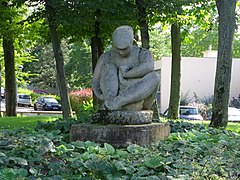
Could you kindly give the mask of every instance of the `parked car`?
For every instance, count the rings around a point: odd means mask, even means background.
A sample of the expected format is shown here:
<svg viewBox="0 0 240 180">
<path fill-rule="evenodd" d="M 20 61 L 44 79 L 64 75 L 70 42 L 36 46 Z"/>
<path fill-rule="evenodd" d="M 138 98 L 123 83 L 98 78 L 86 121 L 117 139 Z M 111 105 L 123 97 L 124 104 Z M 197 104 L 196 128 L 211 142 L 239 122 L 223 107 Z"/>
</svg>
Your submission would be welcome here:
<svg viewBox="0 0 240 180">
<path fill-rule="evenodd" d="M 39 97 L 35 103 L 34 104 L 34 110 L 44 110 L 42 111 L 49 110 L 56 110 L 60 111 L 62 109 L 61 105 L 56 99 L 52 97 L 48 97 L 44 96 L 45 97 Z"/>
<path fill-rule="evenodd" d="M 17 105 L 20 106 L 26 106 L 31 107 L 32 105 L 32 103 L 31 96 L 26 94 L 18 94 L 17 97 Z"/>
<path fill-rule="evenodd" d="M 240 123 L 240 109 L 239 109 L 232 107 L 228 107 L 228 121 L 239 121 Z M 207 113 L 207 119 L 208 119 L 210 120 L 212 116 L 212 108 L 208 110 Z"/>
<path fill-rule="evenodd" d="M 181 119 L 196 120 L 203 120 L 203 118 L 200 113 L 197 107 L 189 106 L 180 106 L 179 109 L 179 118 Z M 162 116 L 167 117 L 168 113 L 168 108 L 162 115 Z"/>
</svg>

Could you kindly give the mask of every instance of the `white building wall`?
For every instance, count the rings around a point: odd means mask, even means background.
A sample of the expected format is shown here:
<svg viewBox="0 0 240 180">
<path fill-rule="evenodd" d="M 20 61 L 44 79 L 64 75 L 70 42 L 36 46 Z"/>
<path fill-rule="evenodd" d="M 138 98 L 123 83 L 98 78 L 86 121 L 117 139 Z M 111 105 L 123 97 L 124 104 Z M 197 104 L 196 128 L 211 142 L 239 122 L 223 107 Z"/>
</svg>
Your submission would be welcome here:
<svg viewBox="0 0 240 180">
<path fill-rule="evenodd" d="M 188 98 L 192 98 L 195 92 L 199 98 L 208 97 L 214 94 L 214 86 L 216 67 L 216 58 L 212 57 L 199 58 L 193 57 L 182 57 L 181 66 L 181 85 L 180 89 L 182 94 L 184 95 L 188 93 Z M 164 112 L 168 108 L 170 93 L 171 71 L 171 57 L 163 57 L 161 60 L 161 64 L 159 68 L 161 68 L 161 84 L 160 88 L 161 96 L 160 112 Z M 233 97 L 237 97 L 240 93 L 240 80 L 239 76 L 240 72 L 240 59 L 233 59 L 232 74 L 232 78 L 230 88 L 230 100 Z"/>
</svg>

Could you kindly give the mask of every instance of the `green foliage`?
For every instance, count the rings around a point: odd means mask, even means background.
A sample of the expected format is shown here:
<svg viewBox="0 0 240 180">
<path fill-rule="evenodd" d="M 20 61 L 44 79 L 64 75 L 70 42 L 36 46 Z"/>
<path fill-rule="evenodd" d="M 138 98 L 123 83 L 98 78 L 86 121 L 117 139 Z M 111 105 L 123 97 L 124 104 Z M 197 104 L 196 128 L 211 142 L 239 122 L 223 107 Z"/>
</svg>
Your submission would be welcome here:
<svg viewBox="0 0 240 180">
<path fill-rule="evenodd" d="M 167 122 L 169 122 L 171 129 L 171 133 L 184 132 L 190 131 L 190 130 L 194 129 L 200 131 L 206 128 L 205 127 L 205 126 L 201 124 L 195 124 L 183 121 L 174 121 L 170 120 Z"/>
<path fill-rule="evenodd" d="M 178 129 L 185 128 L 185 132 L 180 132 L 177 130 L 169 136 L 168 140 L 160 141 L 151 147 L 146 148 L 131 144 L 125 149 L 117 149 L 109 144 L 105 143 L 101 145 L 88 141 L 84 142 L 80 141 L 72 142 L 65 141 L 64 134 L 60 126 L 55 126 L 48 130 L 39 129 L 36 131 L 22 131 L 24 130 L 10 131 L 4 130 L 0 131 L 0 179 L 15 179 L 16 177 L 24 179 L 41 179 L 47 177 L 50 179 L 143 179 L 167 179 L 237 179 L 240 174 L 239 167 L 240 135 L 229 131 L 203 127 L 196 125 L 184 124 L 170 122 L 172 127 L 182 126 Z"/>
<path fill-rule="evenodd" d="M 240 33 L 238 32 L 237 34 L 236 32 L 234 37 L 233 44 L 233 57 L 238 58 L 240 58 L 240 45 L 239 47 L 240 41 Z M 240 22 L 240 18 L 238 18 L 239 20 Z"/>
<path fill-rule="evenodd" d="M 187 57 L 203 57 L 203 52 L 210 49 L 217 50 L 218 39 L 218 35 L 217 26 L 215 23 L 209 30 L 201 28 L 193 28 L 191 29 L 191 33 L 186 37 L 184 39 L 182 43 L 182 56 Z"/>
<path fill-rule="evenodd" d="M 65 141 L 68 141 L 69 139 L 69 134 L 68 134 L 70 130 L 72 124 L 78 123 L 80 123 L 73 118 L 69 119 L 66 120 L 66 119 L 59 118 L 54 121 L 43 122 L 39 122 L 35 129 L 38 131 L 44 130 L 47 131 L 53 131 L 57 129 L 62 135 Z"/>
<path fill-rule="evenodd" d="M 18 92 L 16 93 L 21 94 L 25 94 L 30 95 L 34 92 L 33 91 L 26 88 L 20 88 L 20 86 L 17 90 Z"/>
<path fill-rule="evenodd" d="M 69 45 L 70 50 L 68 54 L 69 59 L 65 66 L 66 74 L 69 86 L 73 89 L 86 88 L 91 87 L 92 72 L 92 68 L 91 55 L 90 45 L 88 45 L 86 41 L 85 42 L 77 43 Z"/>
<path fill-rule="evenodd" d="M 88 101 L 83 101 L 82 105 L 81 103 L 80 106 L 79 111 L 77 115 L 77 118 L 80 122 L 85 123 L 90 122 L 93 114 L 94 113 L 93 104 L 93 99 L 92 99 Z"/>
<path fill-rule="evenodd" d="M 150 43 L 151 45 L 150 50 L 153 54 L 155 60 L 159 60 L 164 56 L 171 56 L 171 47 L 170 34 L 169 30 L 164 27 L 153 28 L 149 33 L 150 33 Z"/>
<path fill-rule="evenodd" d="M 25 69 L 20 68 L 23 64 L 27 62 L 31 62 L 34 58 L 34 57 L 30 55 L 28 47 L 29 49 L 36 41 L 37 35 L 34 30 L 36 26 L 30 24 L 24 19 L 28 17 L 28 16 L 30 12 L 27 6 L 22 2 L 24 1 L 5 1 L 1 0 L 0 3 L 1 4 L 0 9 L 0 39 L 4 38 L 7 39 L 13 39 L 14 51 L 14 55 L 16 78 L 16 83 L 19 85 L 24 85 L 28 82 L 29 78 L 30 75 L 28 71 L 22 71 Z M 1 47 L 0 49 L 0 54 L 2 53 Z M 36 22 L 35 25 L 37 24 Z"/>
<path fill-rule="evenodd" d="M 30 63 L 24 63 L 25 71 L 29 71 L 31 74 L 30 84 L 33 86 L 40 87 L 43 89 L 55 88 L 57 87 L 56 82 L 56 70 L 54 57 L 52 49 L 50 44 L 47 44 L 43 45 L 39 45 L 32 49 L 30 54 L 39 60 L 35 61 L 34 61 Z"/>
<path fill-rule="evenodd" d="M 231 101 L 230 99 L 230 104 L 229 105 L 230 107 L 234 107 L 240 109 L 240 96 L 237 98 L 233 97 Z"/>
<path fill-rule="evenodd" d="M 238 149 L 237 145 L 238 138 L 239 140 L 239 135 L 227 131 L 208 128 L 200 131 L 194 130 L 189 131 L 186 133 L 176 133 L 172 134 L 170 138 L 164 143 L 159 143 L 159 151 L 161 152 L 166 151 L 172 155 L 176 155 L 168 158 L 176 159 L 169 165 L 169 174 L 173 174 L 174 176 L 185 175 L 189 175 L 194 179 L 200 178 L 205 179 L 209 177 L 214 177 L 214 176 L 218 179 L 229 179 L 236 178 L 239 173 L 239 170 L 237 170 L 238 162 L 231 158 L 234 153 L 235 155 L 235 150 Z M 237 143 L 233 145 L 232 143 Z"/>
</svg>

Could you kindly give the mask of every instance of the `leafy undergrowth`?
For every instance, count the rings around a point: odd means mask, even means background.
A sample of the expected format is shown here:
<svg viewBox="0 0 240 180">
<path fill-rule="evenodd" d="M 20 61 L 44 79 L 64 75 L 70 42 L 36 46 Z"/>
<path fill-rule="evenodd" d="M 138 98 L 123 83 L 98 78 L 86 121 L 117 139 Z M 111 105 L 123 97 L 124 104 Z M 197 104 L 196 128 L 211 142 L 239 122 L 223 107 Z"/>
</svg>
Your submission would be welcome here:
<svg viewBox="0 0 240 180">
<path fill-rule="evenodd" d="M 136 145 L 131 145 L 124 149 L 116 149 L 108 144 L 101 145 L 91 142 L 68 142 L 64 140 L 63 133 L 59 130 L 53 130 L 39 129 L 35 131 L 25 130 L 21 129 L 16 131 L 5 130 L 1 130 L 0 135 L 0 179 L 84 179 L 88 180 L 95 179 L 141 180 L 176 179 L 240 179 L 240 135 L 229 131 L 203 127 L 202 125 L 194 125 L 184 122 L 176 122 L 170 121 L 171 126 L 173 131 L 168 139 L 160 142 L 148 148 L 141 147 Z"/>
</svg>

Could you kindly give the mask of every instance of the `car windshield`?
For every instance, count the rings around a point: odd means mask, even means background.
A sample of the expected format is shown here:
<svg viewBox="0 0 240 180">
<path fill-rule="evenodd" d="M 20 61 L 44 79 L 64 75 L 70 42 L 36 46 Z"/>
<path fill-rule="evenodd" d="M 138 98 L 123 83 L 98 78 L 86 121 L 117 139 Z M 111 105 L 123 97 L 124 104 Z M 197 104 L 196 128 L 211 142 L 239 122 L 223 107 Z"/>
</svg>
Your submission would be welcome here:
<svg viewBox="0 0 240 180">
<path fill-rule="evenodd" d="M 54 103 L 58 103 L 58 101 L 56 99 L 52 98 L 45 98 L 45 102 Z"/>
<path fill-rule="evenodd" d="M 28 95 L 19 95 L 19 98 L 24 99 L 30 99 L 32 98 Z"/>
<path fill-rule="evenodd" d="M 199 109 L 195 108 L 181 107 L 180 110 L 180 114 L 183 115 L 197 115 L 198 114 L 198 110 Z"/>
</svg>

